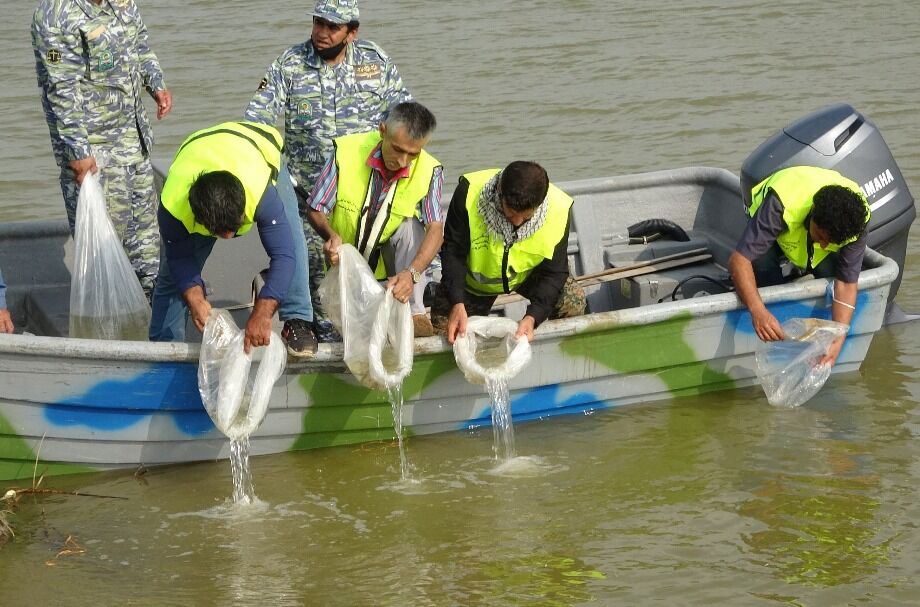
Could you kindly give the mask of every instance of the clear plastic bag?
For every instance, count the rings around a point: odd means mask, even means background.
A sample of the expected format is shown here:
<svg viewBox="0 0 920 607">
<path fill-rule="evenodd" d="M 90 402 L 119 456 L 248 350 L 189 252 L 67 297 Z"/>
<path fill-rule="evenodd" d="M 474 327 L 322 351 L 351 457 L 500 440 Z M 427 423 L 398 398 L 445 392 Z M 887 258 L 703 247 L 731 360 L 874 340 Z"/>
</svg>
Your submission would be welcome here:
<svg viewBox="0 0 920 607">
<path fill-rule="evenodd" d="M 838 337 L 846 335 L 849 326 L 834 321 L 809 318 L 792 318 L 781 325 L 786 337 L 783 341 L 763 342 L 759 344 L 755 354 L 756 372 L 770 405 L 792 408 L 805 403 L 817 393 L 830 376 L 832 366 L 818 362 L 828 351 L 830 346 Z"/>
<path fill-rule="evenodd" d="M 75 228 L 75 255 L 70 298 L 70 336 L 93 339 L 118 339 L 142 341 L 147 339 L 151 311 L 146 298 L 107 212 L 103 189 L 97 175 L 87 174 L 80 187 Z"/>
<path fill-rule="evenodd" d="M 410 306 L 406 303 L 396 301 L 375 278 L 366 261 L 352 245 L 344 244 L 338 249 L 339 263 L 328 271 L 320 287 L 320 296 L 333 324 L 344 338 L 344 363 L 361 384 L 373 389 L 383 390 L 399 384 L 412 369 L 414 348 L 414 337 Z"/>
<path fill-rule="evenodd" d="M 484 385 L 489 381 L 508 381 L 519 373 L 530 361 L 531 351 L 529 340 L 525 337 L 515 339 L 518 323 L 508 318 L 473 316 L 468 319 L 465 335 L 456 339 L 453 346 L 456 363 L 469 382 Z"/>
<path fill-rule="evenodd" d="M 227 310 L 212 309 L 204 330 L 199 358 L 198 381 L 200 395 L 209 415 L 219 430 L 232 440 L 239 440 L 250 436 L 262 423 L 269 404 L 272 387 L 283 372 L 286 364 L 286 350 L 279 335 L 273 332 L 268 346 L 264 347 L 264 351 L 254 378 L 249 377 L 252 355 L 244 352 L 243 347 L 245 332 L 237 327 Z"/>
</svg>

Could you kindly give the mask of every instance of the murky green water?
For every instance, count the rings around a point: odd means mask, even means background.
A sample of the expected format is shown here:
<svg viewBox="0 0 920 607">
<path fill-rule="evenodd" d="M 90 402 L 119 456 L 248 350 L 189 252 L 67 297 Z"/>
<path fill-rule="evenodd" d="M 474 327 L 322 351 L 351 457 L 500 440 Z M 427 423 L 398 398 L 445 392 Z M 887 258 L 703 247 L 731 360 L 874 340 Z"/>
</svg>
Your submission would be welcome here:
<svg viewBox="0 0 920 607">
<path fill-rule="evenodd" d="M 918 597 L 920 449 L 920 322 L 881 331 L 874 340 L 862 372 L 834 377 L 816 398 L 798 411 L 773 409 L 756 388 L 515 426 L 515 448 L 524 463 L 511 469 L 495 469 L 491 429 L 407 440 L 415 484 L 400 483 L 399 449 L 390 443 L 258 458 L 250 461 L 260 506 L 239 510 L 227 505 L 233 485 L 228 462 L 153 470 L 138 480 L 128 473 L 46 481 L 44 486 L 128 498 L 123 500 L 57 495 L 23 498 L 12 517 L 17 539 L 0 550 L 1 604 L 230 605 L 604 605 L 677 604 L 910 605 Z M 879 125 L 915 195 L 920 194 L 920 60 L 915 41 L 920 15 L 913 2 L 888 2 L 871 9 L 857 2 L 606 2 L 602 0 L 470 2 L 364 0 L 362 33 L 390 51 L 411 89 L 440 119 L 431 150 L 445 163 L 451 184 L 460 173 L 521 157 L 542 161 L 557 181 L 692 165 L 722 166 L 737 173 L 746 154 L 783 125 L 823 105 L 846 100 Z M 266 67 L 282 48 L 306 37 L 305 1 L 234 2 L 161 0 L 140 3 L 175 97 L 175 113 L 158 125 L 156 156 L 167 158 L 188 132 L 239 115 Z M 0 220 L 64 216 L 32 68 L 28 32 L 32 2 L 14 2 L 0 24 L 0 133 Z M 914 233 L 900 300 L 905 308 L 920 308 L 920 242 Z"/>
</svg>

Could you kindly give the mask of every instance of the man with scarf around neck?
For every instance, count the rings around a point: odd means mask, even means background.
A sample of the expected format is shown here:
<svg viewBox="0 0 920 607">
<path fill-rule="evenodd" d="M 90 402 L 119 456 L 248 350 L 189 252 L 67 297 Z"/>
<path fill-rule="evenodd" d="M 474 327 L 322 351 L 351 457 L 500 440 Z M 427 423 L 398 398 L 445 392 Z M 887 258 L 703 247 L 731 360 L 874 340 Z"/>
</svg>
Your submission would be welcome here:
<svg viewBox="0 0 920 607">
<path fill-rule="evenodd" d="M 445 333 L 450 344 L 465 333 L 468 315 L 488 315 L 497 295 L 515 291 L 530 300 L 526 312 L 518 326 L 517 335 L 533 339 L 534 331 L 545 319 L 584 315 L 586 304 L 584 291 L 570 275 L 567 258 L 569 214 L 573 199 L 550 182 L 544 168 L 535 162 L 514 161 L 503 170 L 491 169 L 467 174 L 461 177 L 449 207 L 442 250 L 442 280 L 431 308 L 432 321 L 438 333 Z"/>
<path fill-rule="evenodd" d="M 323 242 L 306 220 L 308 209 L 306 200 L 327 158 L 332 154 L 334 138 L 376 129 L 386 116 L 389 107 L 413 98 L 404 85 L 395 65 L 381 48 L 372 42 L 358 38 L 359 16 L 357 0 L 318 0 L 315 5 L 310 39 L 287 49 L 270 65 L 245 111 L 244 119 L 275 126 L 282 114 L 284 123 L 284 156 L 295 185 L 309 253 L 310 288 L 317 335 L 321 341 L 339 340 L 318 299 L 318 287 L 324 275 L 322 248 Z"/>
<path fill-rule="evenodd" d="M 423 302 L 427 278 L 426 272 L 443 241 L 442 211 L 440 205 L 443 176 L 441 164 L 424 149 L 436 125 L 435 116 L 418 102 L 406 102 L 395 105 L 377 131 L 349 135 L 335 139 L 335 146 L 309 197 L 307 219 L 325 242 L 323 253 L 332 265 L 338 264 L 338 247 L 344 243 L 354 244 L 380 280 L 386 280 L 394 298 L 402 302 L 410 301 L 416 338 L 435 334 Z"/>
</svg>

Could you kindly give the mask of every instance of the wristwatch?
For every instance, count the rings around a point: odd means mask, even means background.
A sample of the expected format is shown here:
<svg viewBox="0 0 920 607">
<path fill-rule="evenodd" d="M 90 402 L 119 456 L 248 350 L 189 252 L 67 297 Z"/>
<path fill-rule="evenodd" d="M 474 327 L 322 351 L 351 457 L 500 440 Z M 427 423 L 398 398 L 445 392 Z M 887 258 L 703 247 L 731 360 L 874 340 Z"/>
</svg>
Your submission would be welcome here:
<svg viewBox="0 0 920 607">
<path fill-rule="evenodd" d="M 421 273 L 417 271 L 414 267 L 410 265 L 406 268 L 410 273 L 413 284 L 418 284 L 421 279 Z"/>
</svg>

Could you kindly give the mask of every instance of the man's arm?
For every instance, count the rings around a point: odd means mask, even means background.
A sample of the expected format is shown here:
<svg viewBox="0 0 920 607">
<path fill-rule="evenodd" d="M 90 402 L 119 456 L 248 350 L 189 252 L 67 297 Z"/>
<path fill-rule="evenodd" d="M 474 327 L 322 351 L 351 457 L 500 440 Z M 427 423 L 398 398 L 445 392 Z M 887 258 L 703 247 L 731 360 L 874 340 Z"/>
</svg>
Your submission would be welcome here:
<svg viewBox="0 0 920 607">
<path fill-rule="evenodd" d="M 470 234 L 469 217 L 466 210 L 466 201 L 470 182 L 461 177 L 450 202 L 444 229 L 443 243 L 441 250 L 442 272 L 442 287 L 451 306 L 448 318 L 447 332 L 446 337 L 452 345 L 457 337 L 465 335 L 468 318 L 465 307 L 465 280 L 467 269 L 467 260 L 470 248 Z"/>
<path fill-rule="evenodd" d="M 157 104 L 157 119 L 163 119 L 172 109 L 172 96 L 166 86 L 162 70 L 156 54 L 150 49 L 148 31 L 135 4 L 133 8 L 132 13 L 137 31 L 136 48 L 144 86 L 148 93 L 153 97 Z"/>
<path fill-rule="evenodd" d="M 330 265 L 338 265 L 338 249 L 342 242 L 341 238 L 335 231 L 329 223 L 328 216 L 333 211 L 336 199 L 338 171 L 335 161 L 334 151 L 327 160 L 313 187 L 307 202 L 307 219 L 310 224 L 324 240 L 323 251 Z"/>
<path fill-rule="evenodd" d="M 279 115 L 283 113 L 287 95 L 287 89 L 282 68 L 282 55 L 271 64 L 259 84 L 244 113 L 244 120 L 275 126 L 278 120 Z"/>
<path fill-rule="evenodd" d="M 211 308 L 206 298 L 203 280 L 194 253 L 194 245 L 191 236 L 182 223 L 168 212 L 162 204 L 158 207 L 157 216 L 161 240 L 170 272 L 183 299 L 187 305 L 194 324 L 199 331 L 203 331 Z"/>
<path fill-rule="evenodd" d="M 567 253 L 570 224 L 568 219 L 563 236 L 556 246 L 552 258 L 544 261 L 535 268 L 518 290 L 520 294 L 526 297 L 530 302 L 519 327 L 519 335 L 527 335 L 529 339 L 533 339 L 533 330 L 553 313 L 569 273 Z"/>
<path fill-rule="evenodd" d="M 759 338 L 764 341 L 775 341 L 784 339 L 784 333 L 779 322 L 766 307 L 759 294 L 751 261 L 736 250 L 732 252 L 727 265 L 738 296 L 750 312 L 754 329 Z"/>
<path fill-rule="evenodd" d="M 6 287 L 1 271 L 0 273 L 0 333 L 12 333 L 14 330 L 14 326 L 9 311 L 7 310 L 6 297 Z"/>
<path fill-rule="evenodd" d="M 97 169 L 95 160 L 91 154 L 86 128 L 83 123 L 84 105 L 80 84 L 83 80 L 86 69 L 82 52 L 82 42 L 78 34 L 64 29 L 55 20 L 57 15 L 37 11 L 33 20 L 31 33 L 39 84 L 42 88 L 47 102 L 45 108 L 47 121 L 54 124 L 55 135 L 65 146 L 64 155 L 75 175 L 78 183 L 82 183 L 83 177 L 90 172 L 95 173 Z"/>
</svg>

